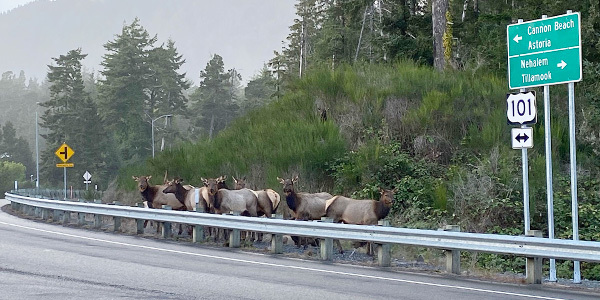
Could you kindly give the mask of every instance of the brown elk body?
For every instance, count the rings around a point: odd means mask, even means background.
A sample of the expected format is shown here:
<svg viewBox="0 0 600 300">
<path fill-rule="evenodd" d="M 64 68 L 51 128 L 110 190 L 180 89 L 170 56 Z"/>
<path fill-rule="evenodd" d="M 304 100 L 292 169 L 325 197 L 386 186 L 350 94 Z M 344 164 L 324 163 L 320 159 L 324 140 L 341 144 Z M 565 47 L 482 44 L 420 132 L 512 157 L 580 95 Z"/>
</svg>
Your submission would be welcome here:
<svg viewBox="0 0 600 300">
<path fill-rule="evenodd" d="M 187 188 L 181 184 L 184 181 L 181 179 L 175 179 L 173 180 L 167 181 L 167 186 L 163 191 L 163 193 L 168 194 L 174 194 L 177 199 L 178 200 L 183 203 L 188 211 L 196 211 L 196 205 L 195 194 L 196 192 L 194 187 Z M 199 197 L 198 202 L 199 206 L 202 211 L 207 212 L 208 210 L 208 204 L 206 200 L 202 195 L 202 190 L 207 188 L 203 187 L 204 188 L 199 189 Z"/>
<path fill-rule="evenodd" d="M 264 189 L 257 191 L 253 190 L 257 198 L 257 215 L 260 216 L 264 215 L 267 217 L 271 217 L 276 211 L 279 205 L 280 201 L 280 195 L 272 189 Z M 236 179 L 234 176 L 233 178 L 235 185 L 235 189 L 238 190 L 242 189 L 246 187 L 246 178 Z"/>
<path fill-rule="evenodd" d="M 153 176 L 141 176 L 139 177 L 133 176 L 133 178 L 138 184 L 138 189 L 144 201 L 146 201 L 149 208 L 162 208 L 162 205 L 169 205 L 174 210 L 185 210 L 185 206 L 183 202 L 181 202 L 172 194 L 166 194 L 163 192 L 167 185 L 151 185 L 149 181 Z"/>
<path fill-rule="evenodd" d="M 294 179 L 282 179 L 278 177 L 278 179 L 283 186 L 283 190 L 286 197 L 286 202 L 289 208 L 293 211 L 294 219 L 299 220 L 319 220 L 324 216 L 326 212 L 325 208 L 326 200 L 332 198 L 331 194 L 325 192 L 315 193 L 296 193 L 294 185 L 298 180 L 298 175 Z"/>
<path fill-rule="evenodd" d="M 229 190 L 225 188 L 219 188 L 219 184 L 227 178 L 223 176 L 215 179 L 207 179 L 201 178 L 207 188 L 209 201 L 210 204 L 215 213 L 219 214 L 233 212 L 238 212 L 243 215 L 253 216 L 257 216 L 257 198 L 253 191 L 249 189 L 233 190 Z"/>
<path fill-rule="evenodd" d="M 381 196 L 379 201 L 370 199 L 366 200 L 359 200 L 341 196 L 336 196 L 326 201 L 326 216 L 333 219 L 335 223 L 344 222 L 342 223 L 365 225 L 376 225 L 380 219 L 385 218 L 389 213 L 393 202 L 395 190 L 386 190 L 380 189 Z"/>
</svg>

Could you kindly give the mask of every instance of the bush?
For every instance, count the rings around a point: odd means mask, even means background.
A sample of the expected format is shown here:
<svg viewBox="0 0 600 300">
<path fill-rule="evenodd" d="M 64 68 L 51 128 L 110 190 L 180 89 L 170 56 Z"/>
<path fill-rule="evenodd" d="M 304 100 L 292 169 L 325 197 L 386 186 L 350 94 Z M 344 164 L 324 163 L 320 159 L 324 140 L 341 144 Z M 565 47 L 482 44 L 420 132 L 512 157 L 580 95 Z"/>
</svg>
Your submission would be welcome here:
<svg viewBox="0 0 600 300">
<path fill-rule="evenodd" d="M 14 189 L 14 181 L 23 182 L 25 181 L 25 167 L 23 164 L 14 162 L 6 161 L 0 161 L 0 192 L 3 197 L 4 193 L 10 191 Z"/>
</svg>

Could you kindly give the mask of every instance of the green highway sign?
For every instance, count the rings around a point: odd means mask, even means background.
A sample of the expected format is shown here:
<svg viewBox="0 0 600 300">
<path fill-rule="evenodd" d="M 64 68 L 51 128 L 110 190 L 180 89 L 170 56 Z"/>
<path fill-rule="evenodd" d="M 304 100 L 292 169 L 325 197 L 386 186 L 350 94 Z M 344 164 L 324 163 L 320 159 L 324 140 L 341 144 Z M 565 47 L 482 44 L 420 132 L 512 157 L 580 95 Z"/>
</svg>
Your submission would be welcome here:
<svg viewBox="0 0 600 300">
<path fill-rule="evenodd" d="M 580 13 L 572 13 L 554 17 L 509 25 L 507 27 L 508 65 L 509 89 L 517 89 L 538 86 L 558 84 L 582 80 L 581 50 Z"/>
</svg>

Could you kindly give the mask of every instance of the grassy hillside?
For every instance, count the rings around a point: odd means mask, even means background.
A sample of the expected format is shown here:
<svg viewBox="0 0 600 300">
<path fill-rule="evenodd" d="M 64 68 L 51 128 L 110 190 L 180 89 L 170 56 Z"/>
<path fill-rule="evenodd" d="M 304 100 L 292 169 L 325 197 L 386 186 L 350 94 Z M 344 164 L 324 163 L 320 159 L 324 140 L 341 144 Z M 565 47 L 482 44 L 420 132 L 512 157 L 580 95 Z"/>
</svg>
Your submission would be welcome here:
<svg viewBox="0 0 600 300">
<path fill-rule="evenodd" d="M 213 140 L 200 140 L 160 154 L 142 166 L 131 166 L 121 170 L 119 185 L 133 190 L 134 183 L 130 175 L 153 175 L 157 184 L 168 170 L 169 177 L 180 176 L 193 185 L 201 185 L 200 177 L 245 176 L 254 188 L 282 189 L 275 177 L 300 176 L 300 191 L 325 191 L 357 197 L 377 197 L 378 187 L 397 187 L 396 200 L 389 218 L 394 226 L 435 229 L 445 224 L 459 224 L 463 231 L 520 235 L 523 231 L 523 216 L 521 151 L 510 149 L 510 128 L 506 123 L 506 82 L 493 76 L 482 76 L 467 72 L 440 73 L 408 62 L 401 62 L 391 66 L 368 65 L 338 68 L 335 72 L 325 69 L 312 71 L 304 78 L 294 83 L 284 97 L 237 120 Z M 552 122 L 552 139 L 554 163 L 554 184 L 555 230 L 557 238 L 571 238 L 571 231 L 567 123 L 559 101 Z M 587 163 L 579 167 L 580 239 L 585 240 L 599 240 L 599 190 L 595 156 L 582 145 L 578 156 Z M 534 148 L 529 150 L 531 227 L 547 232 L 546 209 L 544 134 L 542 121 L 534 126 Z M 482 254 L 471 257 L 480 265 L 490 268 L 521 270 L 523 264 L 517 259 Z M 595 265 L 584 265 L 583 272 L 585 278 L 600 277 L 600 269 Z M 569 265 L 560 264 L 560 276 L 570 277 Z M 323 120 L 318 113 L 326 109 L 327 119 Z"/>
</svg>

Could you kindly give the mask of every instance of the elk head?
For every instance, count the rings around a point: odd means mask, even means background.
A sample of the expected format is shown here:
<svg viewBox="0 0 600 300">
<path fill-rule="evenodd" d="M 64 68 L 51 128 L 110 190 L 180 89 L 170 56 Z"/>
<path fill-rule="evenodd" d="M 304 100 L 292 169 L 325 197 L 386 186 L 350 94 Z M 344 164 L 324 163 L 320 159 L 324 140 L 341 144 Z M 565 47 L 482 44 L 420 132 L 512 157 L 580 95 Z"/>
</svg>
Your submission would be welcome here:
<svg viewBox="0 0 600 300">
<path fill-rule="evenodd" d="M 151 176 L 142 176 L 138 177 L 136 176 L 132 176 L 135 181 L 138 182 L 138 189 L 140 192 L 144 192 L 149 186 L 149 180 L 153 177 Z"/>
<path fill-rule="evenodd" d="M 163 191 L 163 193 L 176 193 L 178 189 L 183 181 L 183 179 L 177 178 L 174 179 L 169 181 L 170 180 L 166 180 L 166 184 L 167 186 Z"/>
<path fill-rule="evenodd" d="M 283 192 L 288 196 L 293 193 L 295 192 L 294 183 L 295 185 L 298 181 L 298 176 L 296 176 L 292 179 L 284 179 L 277 177 L 278 181 L 283 185 Z"/>
<path fill-rule="evenodd" d="M 227 176 L 221 176 L 217 178 L 211 178 L 207 179 L 201 178 L 201 179 L 204 184 L 208 189 L 208 193 L 212 196 L 216 194 L 220 187 L 224 182 L 226 180 Z"/>
<path fill-rule="evenodd" d="M 380 201 L 387 207 L 391 207 L 394 200 L 394 196 L 396 191 L 397 191 L 397 188 L 391 189 L 393 190 L 379 188 L 381 189 L 379 189 L 381 195 L 379 201 Z"/>
<path fill-rule="evenodd" d="M 246 187 L 246 179 L 245 175 L 244 177 L 240 179 L 236 179 L 236 178 L 232 176 L 232 180 L 233 179 L 235 184 L 234 189 L 238 190 Z"/>
</svg>

